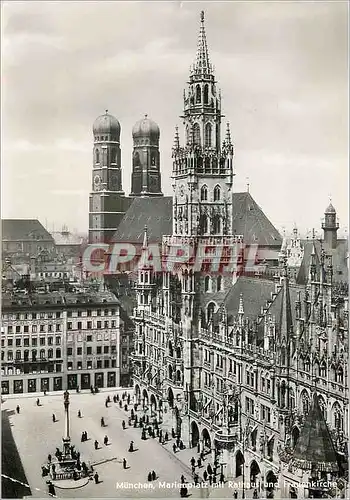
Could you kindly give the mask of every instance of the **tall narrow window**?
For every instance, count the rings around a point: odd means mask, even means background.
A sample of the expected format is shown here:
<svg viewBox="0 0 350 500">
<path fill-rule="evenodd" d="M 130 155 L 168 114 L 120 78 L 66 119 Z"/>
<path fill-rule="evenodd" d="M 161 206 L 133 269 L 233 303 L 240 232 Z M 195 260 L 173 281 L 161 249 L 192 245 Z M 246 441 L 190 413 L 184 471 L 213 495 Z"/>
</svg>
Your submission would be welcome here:
<svg viewBox="0 0 350 500">
<path fill-rule="evenodd" d="M 215 186 L 214 191 L 214 201 L 219 201 L 221 197 L 221 191 L 219 186 Z"/>
<path fill-rule="evenodd" d="M 198 123 L 195 123 L 193 127 L 194 144 L 198 146 L 202 145 L 201 144 L 201 140 L 200 127 Z"/>
<path fill-rule="evenodd" d="M 207 201 L 207 197 L 208 193 L 206 185 L 205 187 L 204 185 L 201 189 L 201 201 Z"/>
<path fill-rule="evenodd" d="M 112 148 L 111 153 L 111 163 L 114 163 L 115 165 L 116 161 L 117 152 L 116 148 Z"/>
<path fill-rule="evenodd" d="M 209 230 L 209 227 L 208 218 L 205 214 L 203 217 L 203 234 L 208 234 Z"/>
<path fill-rule="evenodd" d="M 208 104 L 209 100 L 209 95 L 208 97 L 209 91 L 208 85 L 207 83 L 204 87 L 204 104 Z"/>
<path fill-rule="evenodd" d="M 214 217 L 213 224 L 213 233 L 216 234 L 220 234 L 221 232 L 221 219 L 219 215 L 215 215 Z"/>
<path fill-rule="evenodd" d="M 200 85 L 197 85 L 196 88 L 196 103 L 200 103 L 201 101 L 201 89 Z"/>
<path fill-rule="evenodd" d="M 96 163 L 100 163 L 100 154 L 98 149 L 96 149 L 95 155 Z"/>
<path fill-rule="evenodd" d="M 211 141 L 212 133 L 212 127 L 210 123 L 207 123 L 205 127 L 205 146 L 207 147 L 211 147 L 212 143 Z"/>
</svg>

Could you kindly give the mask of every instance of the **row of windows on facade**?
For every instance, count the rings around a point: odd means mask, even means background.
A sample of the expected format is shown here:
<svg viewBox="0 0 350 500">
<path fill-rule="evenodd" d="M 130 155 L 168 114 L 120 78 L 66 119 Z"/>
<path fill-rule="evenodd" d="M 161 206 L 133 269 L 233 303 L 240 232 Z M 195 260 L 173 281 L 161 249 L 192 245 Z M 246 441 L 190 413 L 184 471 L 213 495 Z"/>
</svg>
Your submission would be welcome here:
<svg viewBox="0 0 350 500">
<path fill-rule="evenodd" d="M 216 201 L 220 201 L 221 199 L 221 189 L 219 185 L 215 186 L 213 190 L 213 194 L 212 198 L 214 202 Z M 201 187 L 200 194 L 200 200 L 203 201 L 208 201 L 208 187 L 205 185 Z"/>
<path fill-rule="evenodd" d="M 84 338 L 82 334 L 75 335 L 69 334 L 67 336 L 67 342 L 73 342 L 75 338 L 79 342 L 83 342 L 84 340 L 87 342 L 100 341 L 104 340 L 107 341 L 111 340 L 112 341 L 116 340 L 116 334 L 114 333 L 105 332 L 103 337 L 102 333 L 97 333 L 93 336 L 94 335 L 88 335 Z M 9 338 L 7 340 L 7 347 L 11 347 L 15 345 L 17 347 L 30 347 L 28 346 L 36 347 L 38 344 L 38 337 L 27 337 L 25 338 L 15 338 L 17 339 Z M 49 337 L 39 337 L 39 346 L 52 345 L 61 345 L 61 336 Z M 128 336 L 122 336 L 121 340 L 123 344 L 127 344 L 128 340 Z M 3 337 L 1 340 L 1 347 L 5 347 L 5 340 Z"/>
<path fill-rule="evenodd" d="M 69 278 L 71 273 L 67 272 L 38 272 L 34 274 L 42 278 L 46 277 L 48 278 L 52 277 L 63 278 Z"/>
<path fill-rule="evenodd" d="M 4 313 L 2 316 L 2 320 L 25 320 L 46 319 L 58 319 L 63 317 L 63 313 L 59 311 L 52 312 L 48 311 L 49 312 L 31 313 L 22 313 L 8 314 Z M 67 311 L 67 317 L 80 317 L 103 316 L 116 316 L 116 309 L 101 309 L 93 310 L 87 309 L 89 310 L 85 310 L 71 311 L 72 310 Z"/>
<path fill-rule="evenodd" d="M 108 135 L 106 136 L 95 136 L 95 140 L 98 141 L 109 141 L 107 140 L 113 141 L 117 141 L 117 136 L 111 135 L 110 135 L 108 139 Z"/>
<path fill-rule="evenodd" d="M 110 321 L 96 321 L 94 324 L 92 321 L 82 322 L 78 322 L 74 327 L 72 322 L 67 322 L 67 330 L 73 330 L 71 329 L 78 330 L 105 329 L 116 328 L 116 320 Z M 57 323 L 55 324 L 47 324 L 31 325 L 31 332 L 34 333 L 41 332 L 39 333 L 52 332 L 62 332 L 62 323 Z M 29 333 L 30 329 L 30 325 L 17 325 L 14 330 L 12 325 L 7 326 L 7 333 L 10 334 L 14 333 L 18 334 L 25 333 Z M 2 333 L 6 333 L 6 327 Z"/>
<path fill-rule="evenodd" d="M 46 351 L 45 349 L 41 349 L 38 357 L 38 351 L 34 349 L 30 351 L 26 350 L 22 351 L 18 350 L 13 353 L 13 351 L 7 351 L 7 361 L 13 361 L 14 359 L 17 361 L 28 361 L 31 359 L 32 362 L 34 362 L 38 359 L 44 360 L 51 359 L 62 359 L 62 350 L 59 348 L 55 350 L 50 348 Z M 96 355 L 109 354 L 116 354 L 116 346 L 111 346 L 111 350 L 109 350 L 109 346 L 105 346 L 102 353 L 102 347 L 97 347 L 96 351 Z M 86 351 L 86 355 L 93 355 L 92 347 L 88 347 Z M 73 348 L 67 348 L 67 356 L 73 356 Z M 80 356 L 83 355 L 83 350 L 81 347 L 76 349 L 76 353 Z M 3 350 L 1 353 L 1 360 L 5 362 L 5 354 Z M 127 356 L 123 350 L 124 353 L 122 357 L 125 358 Z"/>
<path fill-rule="evenodd" d="M 201 132 L 199 123 L 194 123 L 191 129 L 188 125 L 186 128 L 186 140 L 187 144 L 193 143 L 195 145 L 200 147 L 202 145 Z M 209 123 L 207 123 L 204 128 L 204 147 L 208 147 L 208 148 L 212 147 L 212 125 Z"/>
<path fill-rule="evenodd" d="M 204 104 L 209 104 L 209 84 L 205 84 L 202 89 L 201 84 L 197 84 L 195 88 L 195 103 L 200 105 L 203 101 Z M 214 88 L 212 88 L 212 92 L 214 95 Z"/>
<path fill-rule="evenodd" d="M 206 276 L 204 280 L 204 290 L 209 293 L 217 291 L 218 292 L 224 291 L 224 281 L 222 276 L 219 276 L 215 279 L 210 276 Z M 216 290 L 214 284 L 214 283 L 216 283 Z"/>
<path fill-rule="evenodd" d="M 111 368 L 117 368 L 117 359 L 107 360 L 88 360 L 85 362 L 81 361 L 77 361 L 75 364 L 71 361 L 67 362 L 67 370 L 72 371 L 75 365 L 77 370 L 86 369 L 90 370 L 94 369 Z M 53 372 L 60 373 L 62 372 L 62 367 L 60 364 L 56 364 L 56 366 L 50 365 L 42 369 L 35 365 L 31 365 L 26 371 L 22 368 L 16 368 L 10 367 L 6 368 L 2 368 L 1 372 L 2 376 L 6 376 L 17 375 L 24 373 L 32 374 L 39 373 L 49 373 Z M 128 364 L 126 358 L 122 363 L 122 368 L 127 368 Z M 46 362 L 47 359 L 48 358 L 39 358 Z M 36 357 L 32 362 L 39 361 Z"/>
</svg>

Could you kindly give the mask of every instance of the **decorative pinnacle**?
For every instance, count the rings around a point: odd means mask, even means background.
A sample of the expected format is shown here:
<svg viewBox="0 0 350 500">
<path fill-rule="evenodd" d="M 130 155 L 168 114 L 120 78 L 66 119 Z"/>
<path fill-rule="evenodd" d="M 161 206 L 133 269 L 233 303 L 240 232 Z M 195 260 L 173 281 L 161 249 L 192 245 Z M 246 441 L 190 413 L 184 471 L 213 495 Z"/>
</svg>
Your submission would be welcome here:
<svg viewBox="0 0 350 500">
<path fill-rule="evenodd" d="M 243 297 L 243 296 L 242 292 L 240 295 L 239 306 L 238 314 L 243 315 L 244 315 Z"/>
<path fill-rule="evenodd" d="M 174 144 L 173 148 L 175 149 L 178 149 L 180 147 L 179 138 L 178 127 L 176 124 L 175 131 Z"/>
<path fill-rule="evenodd" d="M 225 141 L 227 145 L 232 145 L 231 138 L 230 130 L 230 126 L 229 122 L 227 122 L 226 133 Z"/>
<path fill-rule="evenodd" d="M 146 224 L 144 227 L 144 232 L 143 245 L 143 249 L 146 249 L 148 246 L 148 229 Z"/>
<path fill-rule="evenodd" d="M 194 74 L 200 75 L 205 74 L 209 74 L 213 71 L 209 61 L 208 51 L 205 31 L 204 20 L 204 11 L 201 11 L 200 16 L 200 30 L 198 40 L 196 59 L 193 70 Z"/>
</svg>

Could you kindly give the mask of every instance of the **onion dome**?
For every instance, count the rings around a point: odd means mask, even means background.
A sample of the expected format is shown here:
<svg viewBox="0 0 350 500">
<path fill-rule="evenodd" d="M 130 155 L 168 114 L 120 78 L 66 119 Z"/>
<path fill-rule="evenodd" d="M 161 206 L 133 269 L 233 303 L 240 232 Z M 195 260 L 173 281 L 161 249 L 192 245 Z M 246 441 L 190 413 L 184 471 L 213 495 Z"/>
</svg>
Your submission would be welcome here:
<svg viewBox="0 0 350 500">
<path fill-rule="evenodd" d="M 109 135 L 114 136 L 119 138 L 120 136 L 121 127 L 119 121 L 113 116 L 108 113 L 108 110 L 106 110 L 106 113 L 98 117 L 95 121 L 93 125 L 93 131 L 94 135 Z"/>
<path fill-rule="evenodd" d="M 326 207 L 325 214 L 335 214 L 336 212 L 336 211 L 333 205 L 332 204 L 331 202 L 327 208 Z"/>
<path fill-rule="evenodd" d="M 159 140 L 160 134 L 160 130 L 157 124 L 146 116 L 137 122 L 134 126 L 132 130 L 132 135 L 134 139 L 145 138 L 152 140 Z"/>
</svg>

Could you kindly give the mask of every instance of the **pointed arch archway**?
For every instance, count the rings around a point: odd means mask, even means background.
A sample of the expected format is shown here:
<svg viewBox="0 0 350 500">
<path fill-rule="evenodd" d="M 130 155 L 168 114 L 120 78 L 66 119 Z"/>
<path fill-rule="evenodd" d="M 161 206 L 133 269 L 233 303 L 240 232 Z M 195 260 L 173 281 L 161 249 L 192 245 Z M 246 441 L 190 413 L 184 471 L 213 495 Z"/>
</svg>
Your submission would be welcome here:
<svg viewBox="0 0 350 500">
<path fill-rule="evenodd" d="M 174 406 L 174 396 L 173 391 L 171 387 L 169 387 L 168 390 L 168 401 L 170 408 L 173 408 Z"/>
<path fill-rule="evenodd" d="M 135 393 L 136 403 L 139 404 L 141 403 L 141 392 L 140 387 L 137 383 L 135 386 Z"/>
<path fill-rule="evenodd" d="M 258 464 L 254 459 L 251 463 L 250 468 L 250 481 L 252 485 L 256 484 L 257 480 L 257 477 L 260 473 L 261 472 Z"/>
<path fill-rule="evenodd" d="M 143 408 L 148 407 L 149 403 L 149 399 L 147 390 L 145 389 L 144 388 L 142 394 L 143 404 Z"/>
<path fill-rule="evenodd" d="M 195 447 L 198 445 L 199 439 L 199 431 L 197 423 L 193 421 L 191 425 L 191 447 Z"/>
<path fill-rule="evenodd" d="M 202 433 L 203 445 L 206 451 L 209 452 L 211 451 L 212 445 L 211 438 L 209 432 L 205 427 L 202 431 Z"/>
<path fill-rule="evenodd" d="M 271 470 L 267 473 L 266 478 L 266 487 L 265 485 L 266 491 L 266 498 L 273 498 L 274 496 L 274 491 L 278 480 L 275 474 Z"/>
<path fill-rule="evenodd" d="M 239 449 L 236 454 L 236 459 L 235 476 L 236 478 L 241 476 L 243 474 L 244 458 L 244 457 L 241 451 Z"/>
<path fill-rule="evenodd" d="M 294 448 L 299 438 L 300 434 L 299 428 L 296 426 L 294 426 L 292 430 L 292 447 Z"/>
</svg>

